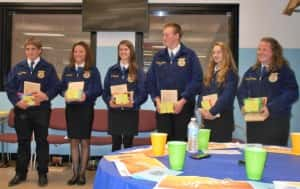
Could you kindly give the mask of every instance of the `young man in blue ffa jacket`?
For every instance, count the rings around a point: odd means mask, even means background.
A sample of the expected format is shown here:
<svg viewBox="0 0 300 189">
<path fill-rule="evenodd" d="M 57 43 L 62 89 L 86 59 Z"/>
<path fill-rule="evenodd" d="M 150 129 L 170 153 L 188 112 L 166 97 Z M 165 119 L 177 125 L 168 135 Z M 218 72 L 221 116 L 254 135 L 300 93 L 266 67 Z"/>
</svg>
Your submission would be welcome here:
<svg viewBox="0 0 300 189">
<path fill-rule="evenodd" d="M 182 31 L 180 25 L 173 23 L 167 23 L 163 29 L 163 42 L 166 48 L 156 53 L 154 57 L 151 65 L 147 74 L 146 85 L 149 93 L 156 106 L 157 112 L 157 127 L 158 131 L 168 133 L 168 140 L 180 140 L 185 141 L 187 137 L 187 125 L 194 112 L 195 97 L 200 91 L 202 80 L 202 71 L 199 60 L 194 51 L 188 48 L 183 44 L 181 43 Z M 174 114 L 160 114 L 161 96 L 161 90 L 166 90 L 176 90 L 178 94 L 178 100 L 174 106 Z"/>
<path fill-rule="evenodd" d="M 26 180 L 28 164 L 29 164 L 31 152 L 30 143 L 33 131 L 37 147 L 36 148 L 38 166 L 37 168 L 39 176 L 38 183 L 39 186 L 45 186 L 48 182 L 47 178 L 49 155 L 49 145 L 47 141 L 49 121 L 50 117 L 51 107 L 50 101 L 57 95 L 59 86 L 59 81 L 54 67 L 39 56 L 42 54 L 42 45 L 40 41 L 34 38 L 29 38 L 24 44 L 26 59 L 17 64 L 10 72 L 8 76 L 8 80 L 6 84 L 6 90 L 8 98 L 14 106 L 15 120 L 15 128 L 18 139 L 18 145 L 16 167 L 16 174 L 8 184 L 10 186 L 16 185 Z M 29 91 L 31 90 L 30 94 L 24 94 L 24 91 Z M 26 86 L 26 82 L 32 82 Z M 29 97 L 32 100 L 28 100 Z"/>
<path fill-rule="evenodd" d="M 260 143 L 268 145 L 287 145 L 289 133 L 291 112 L 292 104 L 298 99 L 299 93 L 298 85 L 294 73 L 289 66 L 287 61 L 284 57 L 282 48 L 278 41 L 273 38 L 267 37 L 261 39 L 257 51 L 257 63 L 247 70 L 239 87 L 238 92 L 238 98 L 241 109 L 244 110 L 244 99 L 251 97 L 267 97 L 267 103 L 262 108 L 261 113 L 267 118 L 263 121 L 247 122 L 247 143 Z"/>
</svg>

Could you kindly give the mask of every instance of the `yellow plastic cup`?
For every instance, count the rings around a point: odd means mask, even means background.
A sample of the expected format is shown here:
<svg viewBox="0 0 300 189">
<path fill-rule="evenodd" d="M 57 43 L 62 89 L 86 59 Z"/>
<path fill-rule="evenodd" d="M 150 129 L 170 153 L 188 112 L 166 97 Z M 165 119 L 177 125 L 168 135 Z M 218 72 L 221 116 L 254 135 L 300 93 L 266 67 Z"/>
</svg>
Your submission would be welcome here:
<svg viewBox="0 0 300 189">
<path fill-rule="evenodd" d="M 291 133 L 292 149 L 292 153 L 296 155 L 300 155 L 300 132 L 294 132 L 292 133 Z"/>
<path fill-rule="evenodd" d="M 152 150 L 154 156 L 160 156 L 164 155 L 165 150 L 165 146 L 167 139 L 167 133 L 152 133 L 150 134 L 151 138 Z"/>
</svg>

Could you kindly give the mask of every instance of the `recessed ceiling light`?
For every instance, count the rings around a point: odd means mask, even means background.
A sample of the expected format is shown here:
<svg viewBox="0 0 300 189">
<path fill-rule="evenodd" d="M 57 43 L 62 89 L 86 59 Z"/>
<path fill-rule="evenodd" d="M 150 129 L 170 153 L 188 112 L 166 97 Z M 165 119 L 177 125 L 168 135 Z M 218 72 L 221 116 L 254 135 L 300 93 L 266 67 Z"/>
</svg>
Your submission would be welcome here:
<svg viewBox="0 0 300 189">
<path fill-rule="evenodd" d="M 64 34 L 56 33 L 35 33 L 25 32 L 22 34 L 29 36 L 40 36 L 55 37 L 64 37 L 65 35 Z"/>
<path fill-rule="evenodd" d="M 47 50 L 53 50 L 55 48 L 47 46 L 43 46 L 42 49 Z"/>
<path fill-rule="evenodd" d="M 152 48 L 157 49 L 164 49 L 166 47 L 162 45 L 153 45 Z"/>
</svg>

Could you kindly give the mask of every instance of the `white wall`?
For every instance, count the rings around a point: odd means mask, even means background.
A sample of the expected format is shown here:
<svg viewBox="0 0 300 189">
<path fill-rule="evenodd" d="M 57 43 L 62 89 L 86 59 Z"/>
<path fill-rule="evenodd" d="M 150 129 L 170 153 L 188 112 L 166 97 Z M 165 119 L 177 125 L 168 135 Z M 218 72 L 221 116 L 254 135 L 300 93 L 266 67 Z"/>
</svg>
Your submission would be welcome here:
<svg viewBox="0 0 300 189">
<path fill-rule="evenodd" d="M 251 48 L 256 47 L 259 40 L 263 36 L 270 36 L 274 37 L 279 40 L 284 48 L 300 48 L 300 39 L 299 35 L 300 31 L 300 13 L 295 13 L 291 16 L 287 16 L 282 14 L 282 12 L 286 5 L 288 1 L 286 0 L 240 0 L 240 23 L 239 27 L 240 31 L 240 48 Z"/>
</svg>

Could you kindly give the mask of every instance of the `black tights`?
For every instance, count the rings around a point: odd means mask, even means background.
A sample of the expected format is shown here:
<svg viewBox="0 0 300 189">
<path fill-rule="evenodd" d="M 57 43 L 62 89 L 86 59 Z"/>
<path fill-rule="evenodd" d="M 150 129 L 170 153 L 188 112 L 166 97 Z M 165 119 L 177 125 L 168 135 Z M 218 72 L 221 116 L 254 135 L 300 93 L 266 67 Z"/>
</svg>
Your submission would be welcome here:
<svg viewBox="0 0 300 189">
<path fill-rule="evenodd" d="M 90 139 L 71 139 L 71 148 L 72 162 L 73 174 L 76 176 L 80 175 L 84 177 L 85 173 L 87 166 L 89 157 L 90 147 Z"/>
<path fill-rule="evenodd" d="M 124 148 L 127 148 L 132 147 L 133 140 L 133 136 L 123 135 L 124 136 L 120 135 L 112 135 L 112 151 L 120 150 L 121 149 L 121 145 L 122 143 L 124 144 Z"/>
</svg>

